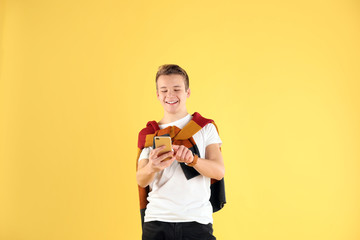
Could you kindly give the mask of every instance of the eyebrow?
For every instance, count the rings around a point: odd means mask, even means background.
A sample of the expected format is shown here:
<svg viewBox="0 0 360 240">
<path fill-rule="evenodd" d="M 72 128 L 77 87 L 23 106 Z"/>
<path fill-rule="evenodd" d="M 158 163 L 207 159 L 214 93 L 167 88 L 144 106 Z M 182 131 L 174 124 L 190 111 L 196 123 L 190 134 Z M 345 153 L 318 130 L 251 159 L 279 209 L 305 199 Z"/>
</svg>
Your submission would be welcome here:
<svg viewBox="0 0 360 240">
<path fill-rule="evenodd" d="M 179 85 L 176 85 L 172 87 L 176 88 L 181 88 L 181 86 Z M 162 86 L 164 87 L 160 87 L 160 89 L 168 88 L 164 86 Z"/>
</svg>

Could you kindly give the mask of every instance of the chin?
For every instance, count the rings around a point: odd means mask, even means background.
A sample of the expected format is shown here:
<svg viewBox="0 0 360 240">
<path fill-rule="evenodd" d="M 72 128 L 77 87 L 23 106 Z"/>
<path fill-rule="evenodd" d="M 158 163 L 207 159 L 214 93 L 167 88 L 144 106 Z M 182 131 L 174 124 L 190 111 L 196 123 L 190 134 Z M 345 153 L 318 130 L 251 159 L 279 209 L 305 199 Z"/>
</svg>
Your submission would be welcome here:
<svg viewBox="0 0 360 240">
<path fill-rule="evenodd" d="M 178 109 L 166 109 L 165 108 L 166 112 L 173 114 L 178 112 Z"/>
<path fill-rule="evenodd" d="M 164 109 L 166 112 L 174 114 L 175 113 L 179 112 L 181 109 L 178 105 L 177 107 L 166 106 Z"/>
</svg>

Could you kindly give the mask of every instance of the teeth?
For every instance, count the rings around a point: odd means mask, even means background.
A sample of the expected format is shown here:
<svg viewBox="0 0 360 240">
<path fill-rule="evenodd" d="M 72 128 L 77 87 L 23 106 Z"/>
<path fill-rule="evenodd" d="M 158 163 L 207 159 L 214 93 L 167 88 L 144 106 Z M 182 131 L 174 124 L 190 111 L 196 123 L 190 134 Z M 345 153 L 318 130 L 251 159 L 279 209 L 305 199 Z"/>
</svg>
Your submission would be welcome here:
<svg viewBox="0 0 360 240">
<path fill-rule="evenodd" d="M 172 104 L 177 102 L 178 101 L 175 101 L 171 102 L 166 102 Z"/>
</svg>

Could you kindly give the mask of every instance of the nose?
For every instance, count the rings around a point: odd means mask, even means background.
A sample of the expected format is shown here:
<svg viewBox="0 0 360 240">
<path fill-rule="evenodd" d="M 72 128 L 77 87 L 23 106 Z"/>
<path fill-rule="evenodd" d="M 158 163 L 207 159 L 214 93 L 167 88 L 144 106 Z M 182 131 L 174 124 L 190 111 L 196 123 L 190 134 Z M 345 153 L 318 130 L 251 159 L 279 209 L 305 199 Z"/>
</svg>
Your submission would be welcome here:
<svg viewBox="0 0 360 240">
<path fill-rule="evenodd" d="M 170 97 L 174 95 L 173 91 L 172 90 L 168 90 L 170 91 L 167 91 L 167 97 Z"/>
</svg>

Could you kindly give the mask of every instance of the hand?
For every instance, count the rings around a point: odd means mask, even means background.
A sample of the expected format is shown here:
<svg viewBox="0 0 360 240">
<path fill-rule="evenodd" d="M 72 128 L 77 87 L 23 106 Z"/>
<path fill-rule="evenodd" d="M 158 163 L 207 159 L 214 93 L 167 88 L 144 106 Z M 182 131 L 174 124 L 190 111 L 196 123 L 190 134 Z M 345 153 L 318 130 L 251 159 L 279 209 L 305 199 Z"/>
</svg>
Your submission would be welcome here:
<svg viewBox="0 0 360 240">
<path fill-rule="evenodd" d="M 174 153 L 173 151 L 166 153 L 160 154 L 160 151 L 164 149 L 165 147 L 166 146 L 161 146 L 157 148 L 150 151 L 149 158 L 149 166 L 152 172 L 158 172 L 170 166 L 173 162 L 175 160 Z M 168 158 L 169 157 L 171 158 L 168 160 L 164 160 Z"/>
<path fill-rule="evenodd" d="M 182 145 L 173 145 L 172 147 L 174 151 L 174 155 L 175 159 L 179 162 L 183 162 L 188 164 L 194 161 L 194 156 L 190 149 Z"/>
</svg>

